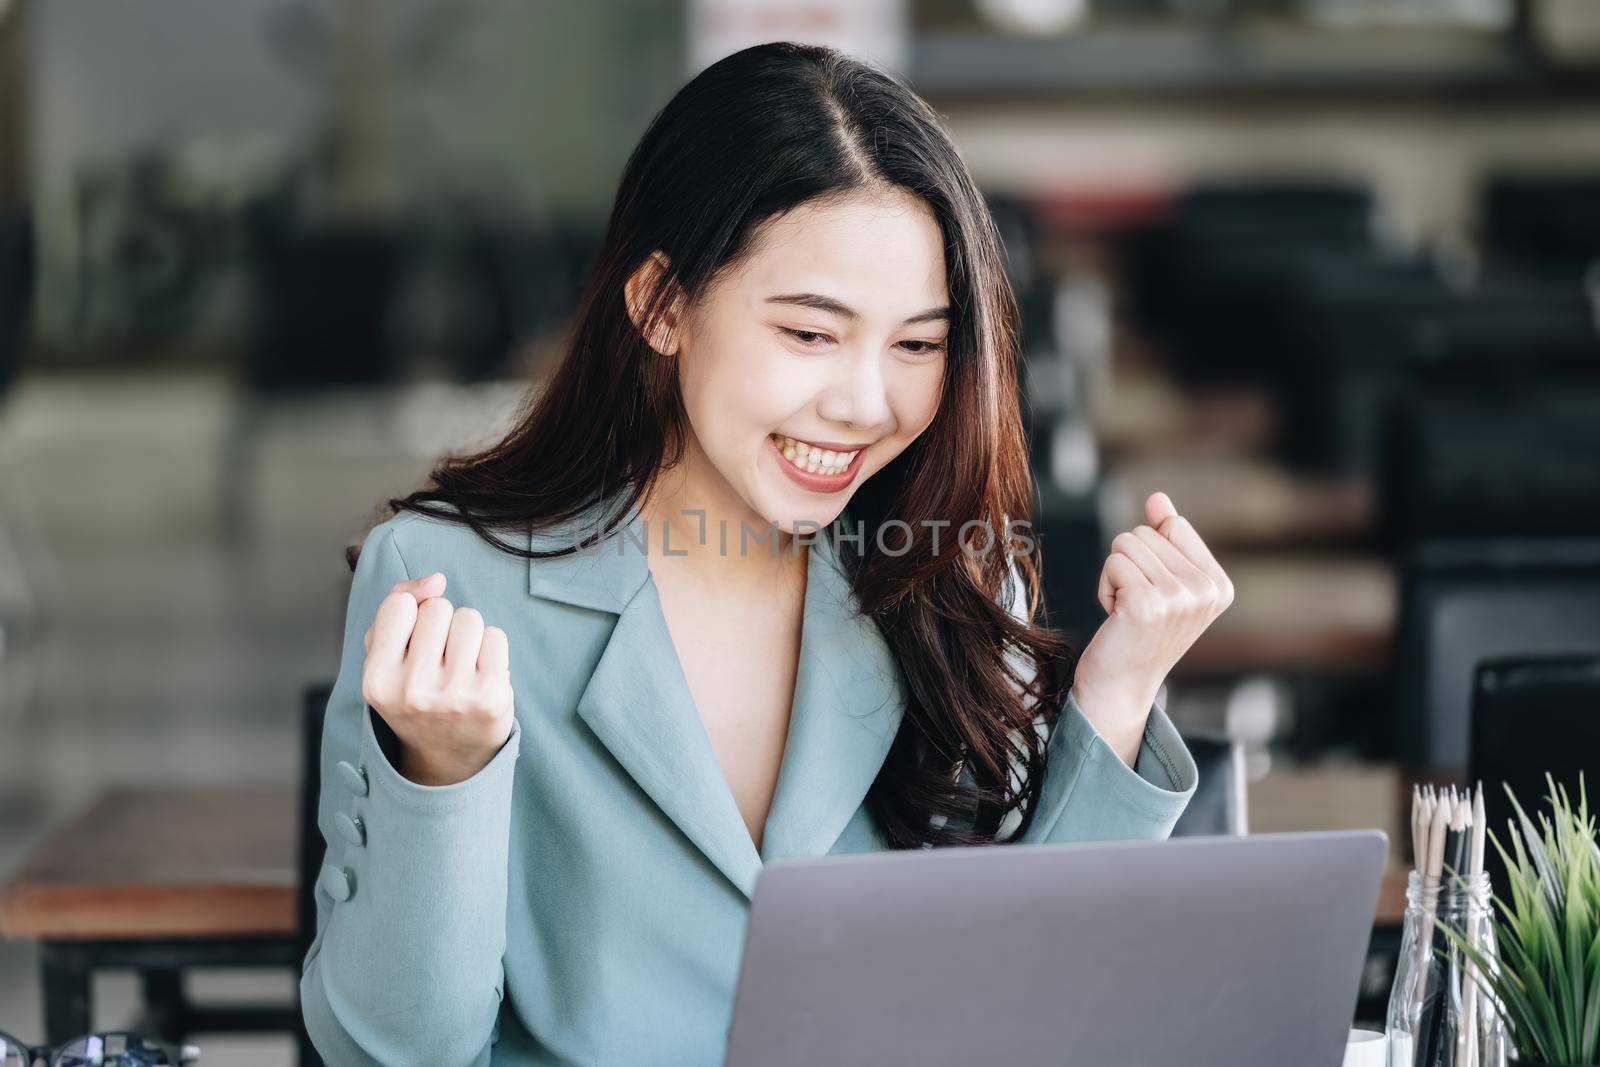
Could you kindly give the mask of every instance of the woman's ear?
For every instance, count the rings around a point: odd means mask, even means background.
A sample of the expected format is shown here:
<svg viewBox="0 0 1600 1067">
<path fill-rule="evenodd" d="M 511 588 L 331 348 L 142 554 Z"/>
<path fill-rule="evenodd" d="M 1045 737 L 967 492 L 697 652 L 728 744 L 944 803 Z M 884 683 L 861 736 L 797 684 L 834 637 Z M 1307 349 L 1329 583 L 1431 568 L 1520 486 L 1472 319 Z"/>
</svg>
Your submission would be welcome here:
<svg viewBox="0 0 1600 1067">
<path fill-rule="evenodd" d="M 630 318 L 648 344 L 661 355 L 671 356 L 677 353 L 682 310 L 681 291 L 676 281 L 670 275 L 670 261 L 663 251 L 655 250 L 636 270 L 625 285 L 625 301 Z M 665 306 L 647 331 L 645 321 L 651 297 L 663 283 L 669 288 Z"/>
</svg>

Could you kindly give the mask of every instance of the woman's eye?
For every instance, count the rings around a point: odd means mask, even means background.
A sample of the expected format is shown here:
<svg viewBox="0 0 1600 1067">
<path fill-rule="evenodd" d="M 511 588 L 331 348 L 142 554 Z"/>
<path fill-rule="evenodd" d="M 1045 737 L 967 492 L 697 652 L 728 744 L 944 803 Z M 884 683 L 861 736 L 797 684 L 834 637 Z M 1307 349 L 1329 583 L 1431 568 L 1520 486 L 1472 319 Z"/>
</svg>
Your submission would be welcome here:
<svg viewBox="0 0 1600 1067">
<path fill-rule="evenodd" d="M 831 339 L 827 335 L 816 331 L 801 330 L 779 327 L 784 332 L 792 336 L 806 346 L 813 346 Z"/>
<path fill-rule="evenodd" d="M 803 347 L 818 347 L 832 341 L 831 337 L 823 332 L 780 327 L 781 331 L 795 338 Z M 944 350 L 947 345 L 943 342 L 935 342 L 923 340 L 908 340 L 900 343 L 904 349 L 914 355 L 934 355 Z"/>
</svg>

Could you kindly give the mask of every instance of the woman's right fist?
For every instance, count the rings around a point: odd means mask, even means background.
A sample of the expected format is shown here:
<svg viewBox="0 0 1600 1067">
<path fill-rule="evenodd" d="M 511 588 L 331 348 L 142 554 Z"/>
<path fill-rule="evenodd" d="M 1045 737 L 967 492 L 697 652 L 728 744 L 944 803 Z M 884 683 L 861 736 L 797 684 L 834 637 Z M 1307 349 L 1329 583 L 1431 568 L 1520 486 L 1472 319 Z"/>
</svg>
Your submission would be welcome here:
<svg viewBox="0 0 1600 1067">
<path fill-rule="evenodd" d="M 486 766 L 510 736 L 514 721 L 514 698 L 510 680 L 507 634 L 499 628 L 485 625 L 478 610 L 454 607 L 443 596 L 446 577 L 437 571 L 424 578 L 398 582 L 380 604 L 364 639 L 366 655 L 362 681 L 363 698 L 378 712 L 400 740 L 402 748 L 400 774 L 421 785 L 439 786 L 464 781 Z"/>
</svg>

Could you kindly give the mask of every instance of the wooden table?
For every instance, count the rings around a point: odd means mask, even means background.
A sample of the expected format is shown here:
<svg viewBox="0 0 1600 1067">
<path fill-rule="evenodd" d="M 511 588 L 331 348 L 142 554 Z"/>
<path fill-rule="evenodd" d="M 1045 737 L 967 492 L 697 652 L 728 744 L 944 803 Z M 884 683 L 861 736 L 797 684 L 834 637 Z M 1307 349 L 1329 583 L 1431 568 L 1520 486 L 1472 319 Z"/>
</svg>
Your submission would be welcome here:
<svg viewBox="0 0 1600 1067">
<path fill-rule="evenodd" d="M 158 1017 L 156 1031 L 171 1037 L 198 1030 L 299 1030 L 295 1006 L 204 1008 L 189 1004 L 183 992 L 182 970 L 198 966 L 287 966 L 299 971 L 297 826 L 300 798 L 295 790 L 266 788 L 179 789 L 116 788 L 100 795 L 82 815 L 50 836 L 0 896 L 0 932 L 6 939 L 40 939 L 47 1042 L 58 1043 L 87 1032 L 92 1026 L 91 983 L 95 969 L 131 967 L 140 973 L 148 1009 Z"/>
<path fill-rule="evenodd" d="M 1375 925 L 1381 926 L 1402 927 L 1406 903 L 1405 894 L 1408 872 L 1406 868 L 1389 867 L 1384 872 L 1381 884 L 1376 913 Z"/>
</svg>

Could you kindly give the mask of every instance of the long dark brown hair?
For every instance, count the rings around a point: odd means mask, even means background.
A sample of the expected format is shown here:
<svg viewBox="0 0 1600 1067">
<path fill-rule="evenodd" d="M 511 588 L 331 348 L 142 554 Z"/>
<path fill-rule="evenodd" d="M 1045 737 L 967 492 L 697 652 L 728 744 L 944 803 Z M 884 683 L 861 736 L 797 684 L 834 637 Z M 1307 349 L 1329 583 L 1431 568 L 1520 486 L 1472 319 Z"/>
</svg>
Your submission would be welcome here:
<svg viewBox="0 0 1600 1067">
<path fill-rule="evenodd" d="M 1038 623 L 1040 584 L 1036 553 L 1006 551 L 1008 523 L 1032 518 L 1033 493 L 1017 389 L 1017 310 L 995 225 L 956 148 L 931 108 L 897 77 L 828 48 L 776 41 L 744 49 L 711 65 L 685 85 L 656 116 L 626 163 L 601 249 L 558 365 L 543 390 L 531 390 L 510 431 L 487 451 L 446 455 L 432 472 L 429 486 L 386 505 L 465 524 L 498 549 L 527 559 L 550 556 L 496 537 L 566 520 L 619 489 L 622 505 L 602 522 L 609 533 L 683 454 L 688 433 L 675 360 L 661 358 L 644 340 L 658 316 L 682 299 L 692 305 L 751 251 L 766 221 L 807 202 L 890 188 L 910 192 L 930 208 L 942 231 L 951 317 L 942 398 L 931 425 L 902 454 L 857 489 L 847 510 L 867 536 L 840 549 L 861 608 L 879 626 L 903 673 L 907 714 L 866 802 L 893 847 L 992 843 L 1006 814 L 1020 812 L 1019 835 L 1032 820 L 1048 751 L 1033 725 L 1037 715 L 1053 726 L 1069 687 L 1076 654 L 1064 637 Z M 624 285 L 655 249 L 664 252 L 671 266 L 655 276 L 640 325 L 626 312 Z M 966 551 L 950 535 L 972 520 Z M 885 531 L 881 551 L 877 529 L 893 519 L 910 527 Z M 1012 596 L 1023 597 L 1024 618 L 1011 614 Z"/>
</svg>

